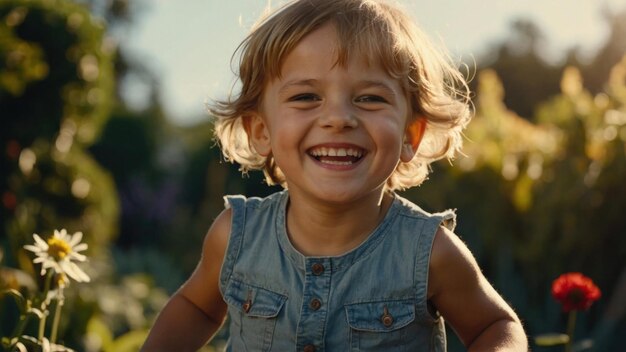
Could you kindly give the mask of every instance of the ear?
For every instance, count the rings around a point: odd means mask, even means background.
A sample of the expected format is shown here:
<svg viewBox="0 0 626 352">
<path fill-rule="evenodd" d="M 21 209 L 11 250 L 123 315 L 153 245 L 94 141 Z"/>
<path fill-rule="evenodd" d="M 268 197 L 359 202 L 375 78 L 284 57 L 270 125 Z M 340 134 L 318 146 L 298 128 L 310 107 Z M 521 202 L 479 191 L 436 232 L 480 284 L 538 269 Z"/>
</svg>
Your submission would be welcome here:
<svg viewBox="0 0 626 352">
<path fill-rule="evenodd" d="M 419 116 L 412 120 L 407 127 L 405 137 L 405 141 L 403 145 L 400 158 L 402 162 L 410 162 L 415 155 L 423 138 L 427 123 L 426 118 Z"/>
<path fill-rule="evenodd" d="M 270 135 L 265 120 L 257 113 L 253 113 L 243 117 L 243 123 L 249 142 L 257 153 L 265 157 L 271 153 Z"/>
</svg>

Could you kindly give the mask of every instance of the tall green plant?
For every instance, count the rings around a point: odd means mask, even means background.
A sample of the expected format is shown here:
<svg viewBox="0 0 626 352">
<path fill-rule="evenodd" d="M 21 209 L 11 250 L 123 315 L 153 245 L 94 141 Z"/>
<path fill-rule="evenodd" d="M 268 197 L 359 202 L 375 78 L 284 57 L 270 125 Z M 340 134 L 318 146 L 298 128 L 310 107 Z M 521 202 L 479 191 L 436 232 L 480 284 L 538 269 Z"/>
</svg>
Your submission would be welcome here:
<svg viewBox="0 0 626 352">
<path fill-rule="evenodd" d="M 108 261 L 107 246 L 115 234 L 119 206 L 112 179 L 85 149 L 97 136 L 110 111 L 113 85 L 113 67 L 111 58 L 114 49 L 106 39 L 104 25 L 90 14 L 83 6 L 67 0 L 5 0 L 0 3 L 0 106 L 2 125 L 0 133 L 0 241 L 7 250 L 2 264 L 34 273 L 34 269 L 23 248 L 33 232 L 46 233 L 61 225 L 72 231 L 80 229 L 85 233 L 85 242 L 89 243 L 92 265 L 105 265 Z M 0 305 L 0 335 L 7 335 L 13 315 L 6 305 Z M 3 270 L 0 284 L 4 287 L 21 288 L 12 271 Z M 85 326 L 87 322 L 78 320 L 76 327 Z"/>
<path fill-rule="evenodd" d="M 407 195 L 430 210 L 440 210 L 445 206 L 459 209 L 459 232 L 477 256 L 487 275 L 520 312 L 531 334 L 558 329 L 563 323 L 548 294 L 550 281 L 565 271 L 580 271 L 592 277 L 608 298 L 590 311 L 587 320 L 577 325 L 585 334 L 596 336 L 596 344 L 607 347 L 616 342 L 611 337 L 616 328 L 624 328 L 626 317 L 615 312 L 624 311 L 626 293 L 617 278 L 626 276 L 626 219 L 623 215 L 626 201 L 626 60 L 615 66 L 603 92 L 592 95 L 585 87 L 577 68 L 569 67 L 563 71 L 560 94 L 542 103 L 532 123 L 509 110 L 502 101 L 505 93 L 495 71 L 485 70 L 479 74 L 476 116 L 468 128 L 464 156 L 460 156 L 452 168 L 444 164 L 435 165 L 435 172 L 421 188 L 408 191 Z M 601 314 L 606 305 L 612 308 L 612 313 Z"/>
</svg>

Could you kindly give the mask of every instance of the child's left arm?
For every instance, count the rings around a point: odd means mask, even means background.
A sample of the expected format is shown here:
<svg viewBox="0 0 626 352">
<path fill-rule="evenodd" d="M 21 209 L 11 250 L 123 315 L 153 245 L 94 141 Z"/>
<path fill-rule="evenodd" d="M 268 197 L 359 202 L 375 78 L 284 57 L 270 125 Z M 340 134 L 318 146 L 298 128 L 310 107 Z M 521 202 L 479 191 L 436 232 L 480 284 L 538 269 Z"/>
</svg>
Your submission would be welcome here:
<svg viewBox="0 0 626 352">
<path fill-rule="evenodd" d="M 469 351 L 528 351 L 528 343 L 521 322 L 511 308 L 495 290 L 485 278 L 468 248 L 455 234 L 445 228 L 441 227 L 435 237 L 432 250 L 429 273 L 428 294 L 430 300 L 451 326 Z"/>
</svg>

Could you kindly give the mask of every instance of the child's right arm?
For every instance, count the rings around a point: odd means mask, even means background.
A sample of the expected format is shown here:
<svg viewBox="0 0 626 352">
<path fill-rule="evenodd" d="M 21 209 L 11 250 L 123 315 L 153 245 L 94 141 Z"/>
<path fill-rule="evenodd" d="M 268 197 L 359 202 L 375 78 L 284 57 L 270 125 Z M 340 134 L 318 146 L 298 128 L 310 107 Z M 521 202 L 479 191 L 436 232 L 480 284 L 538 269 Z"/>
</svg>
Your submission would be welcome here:
<svg viewBox="0 0 626 352">
<path fill-rule="evenodd" d="M 207 234 L 204 241 L 201 260 L 192 275 L 170 299 L 159 315 L 141 351 L 147 352 L 160 351 L 196 351 L 206 343 L 220 327 L 225 317 L 227 308 L 219 290 L 219 277 L 222 263 L 227 246 L 231 223 L 231 209 L 226 209 L 216 219 Z"/>
</svg>

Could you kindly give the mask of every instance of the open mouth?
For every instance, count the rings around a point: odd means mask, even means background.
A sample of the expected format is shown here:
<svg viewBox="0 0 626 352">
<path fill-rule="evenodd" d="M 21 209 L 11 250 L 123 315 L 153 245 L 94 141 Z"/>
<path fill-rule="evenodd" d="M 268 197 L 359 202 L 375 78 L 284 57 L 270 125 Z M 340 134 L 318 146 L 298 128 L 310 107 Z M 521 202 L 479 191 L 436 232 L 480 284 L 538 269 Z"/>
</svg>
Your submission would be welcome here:
<svg viewBox="0 0 626 352">
<path fill-rule="evenodd" d="M 314 147 L 309 150 L 308 153 L 311 157 L 324 164 L 335 165 L 351 165 L 360 161 L 366 153 L 363 149 L 356 147 L 349 147 L 345 148 L 337 147 Z"/>
</svg>

